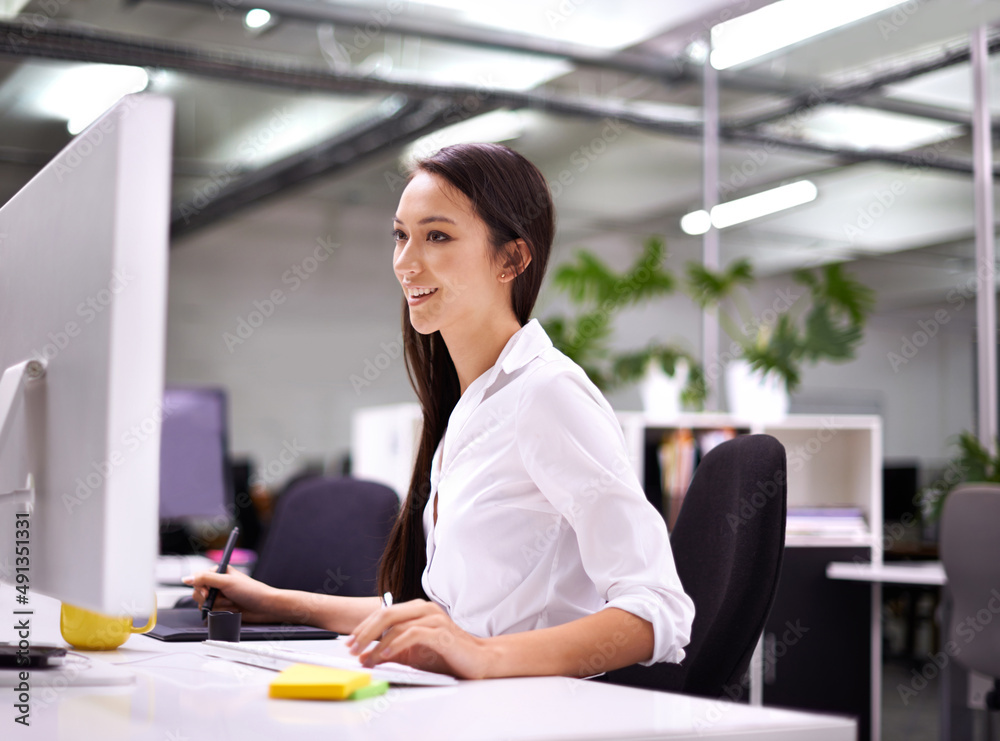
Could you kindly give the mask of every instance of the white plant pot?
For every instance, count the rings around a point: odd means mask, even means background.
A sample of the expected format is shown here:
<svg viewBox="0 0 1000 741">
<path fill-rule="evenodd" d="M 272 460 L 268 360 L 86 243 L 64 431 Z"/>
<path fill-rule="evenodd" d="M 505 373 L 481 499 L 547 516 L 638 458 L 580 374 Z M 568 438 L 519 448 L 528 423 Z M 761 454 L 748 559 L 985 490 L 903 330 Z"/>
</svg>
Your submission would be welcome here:
<svg viewBox="0 0 1000 741">
<path fill-rule="evenodd" d="M 759 372 L 752 370 L 748 362 L 741 359 L 731 361 L 726 369 L 726 388 L 728 407 L 731 415 L 738 419 L 753 422 L 772 422 L 779 421 L 787 415 L 789 407 L 789 396 L 783 379 L 773 372 L 763 376 Z"/>
<path fill-rule="evenodd" d="M 673 376 L 667 375 L 658 362 L 650 362 L 647 366 L 645 374 L 639 383 L 639 391 L 643 404 L 644 410 L 648 416 L 657 420 L 673 420 L 680 416 L 682 410 L 681 395 L 688 378 L 689 368 L 685 360 L 679 360 L 675 365 L 675 372 Z"/>
</svg>

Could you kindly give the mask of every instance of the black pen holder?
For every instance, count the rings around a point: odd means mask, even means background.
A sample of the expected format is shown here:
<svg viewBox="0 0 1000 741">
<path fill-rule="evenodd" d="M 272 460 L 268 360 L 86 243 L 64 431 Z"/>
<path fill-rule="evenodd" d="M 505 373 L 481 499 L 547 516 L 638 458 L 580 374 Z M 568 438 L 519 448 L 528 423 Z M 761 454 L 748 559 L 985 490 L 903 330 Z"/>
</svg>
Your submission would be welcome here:
<svg viewBox="0 0 1000 741">
<path fill-rule="evenodd" d="M 234 642 L 239 642 L 241 626 L 241 612 L 211 611 L 208 614 L 208 636 L 210 640 Z"/>
</svg>

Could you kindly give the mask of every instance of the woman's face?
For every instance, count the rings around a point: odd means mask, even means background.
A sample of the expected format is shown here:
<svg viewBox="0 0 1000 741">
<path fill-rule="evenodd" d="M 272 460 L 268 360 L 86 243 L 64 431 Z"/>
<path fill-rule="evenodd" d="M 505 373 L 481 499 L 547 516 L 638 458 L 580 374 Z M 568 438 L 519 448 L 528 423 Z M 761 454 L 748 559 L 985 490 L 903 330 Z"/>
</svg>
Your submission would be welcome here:
<svg viewBox="0 0 1000 741">
<path fill-rule="evenodd" d="M 500 275 L 502 271 L 491 264 L 488 229 L 473 210 L 468 198 L 440 176 L 419 170 L 403 191 L 393 223 L 395 245 L 393 267 L 407 300 L 411 324 L 421 334 L 480 326 L 505 311 L 512 314 L 510 299 Z"/>
</svg>

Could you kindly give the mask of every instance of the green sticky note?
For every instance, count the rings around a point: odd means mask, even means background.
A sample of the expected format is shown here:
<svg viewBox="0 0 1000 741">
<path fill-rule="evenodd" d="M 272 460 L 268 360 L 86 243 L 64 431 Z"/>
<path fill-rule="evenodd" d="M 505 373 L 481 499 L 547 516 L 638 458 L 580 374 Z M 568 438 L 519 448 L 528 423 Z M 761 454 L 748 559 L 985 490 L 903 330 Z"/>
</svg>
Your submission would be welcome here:
<svg viewBox="0 0 1000 741">
<path fill-rule="evenodd" d="M 384 680 L 373 681 L 369 684 L 354 691 L 348 698 L 351 700 L 360 700 L 384 694 L 389 689 L 389 683 Z"/>
</svg>

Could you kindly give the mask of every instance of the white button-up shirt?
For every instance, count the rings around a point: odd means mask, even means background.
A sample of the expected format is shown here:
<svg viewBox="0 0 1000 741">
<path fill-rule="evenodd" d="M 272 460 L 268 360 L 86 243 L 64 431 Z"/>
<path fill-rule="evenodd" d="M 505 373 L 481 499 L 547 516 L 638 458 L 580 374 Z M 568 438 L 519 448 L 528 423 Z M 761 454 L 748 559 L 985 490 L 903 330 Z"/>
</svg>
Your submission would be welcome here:
<svg viewBox="0 0 1000 741">
<path fill-rule="evenodd" d="M 579 366 L 555 348 L 536 318 L 511 337 L 494 366 L 470 384 L 453 410 L 431 469 L 431 494 L 422 516 L 428 557 L 421 584 L 429 598 L 442 606 L 461 629 L 482 638 L 558 625 L 614 606 L 651 622 L 656 638 L 651 663 L 682 661 L 695 610 L 677 575 L 663 518 L 647 500 L 627 456 L 623 432 L 608 402 Z M 437 496 L 437 523 L 433 514 Z"/>
</svg>

